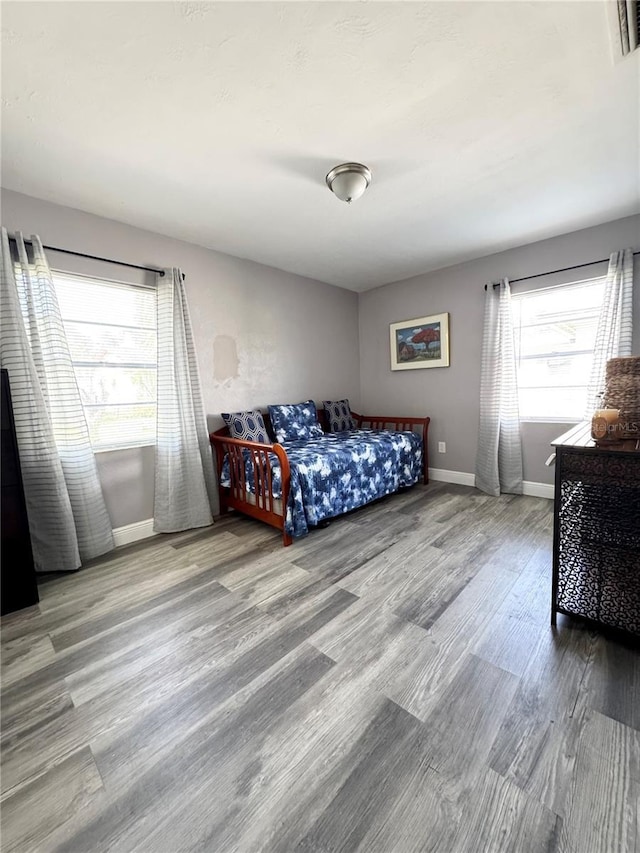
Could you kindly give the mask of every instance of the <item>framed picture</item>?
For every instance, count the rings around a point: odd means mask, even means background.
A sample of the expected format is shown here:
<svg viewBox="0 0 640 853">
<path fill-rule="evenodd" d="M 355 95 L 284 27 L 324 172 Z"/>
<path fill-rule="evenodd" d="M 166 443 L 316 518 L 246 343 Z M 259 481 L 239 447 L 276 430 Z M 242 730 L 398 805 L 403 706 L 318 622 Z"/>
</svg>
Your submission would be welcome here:
<svg viewBox="0 0 640 853">
<path fill-rule="evenodd" d="M 392 370 L 407 370 L 449 366 L 449 313 L 434 315 L 390 324 L 390 350 Z"/>
</svg>

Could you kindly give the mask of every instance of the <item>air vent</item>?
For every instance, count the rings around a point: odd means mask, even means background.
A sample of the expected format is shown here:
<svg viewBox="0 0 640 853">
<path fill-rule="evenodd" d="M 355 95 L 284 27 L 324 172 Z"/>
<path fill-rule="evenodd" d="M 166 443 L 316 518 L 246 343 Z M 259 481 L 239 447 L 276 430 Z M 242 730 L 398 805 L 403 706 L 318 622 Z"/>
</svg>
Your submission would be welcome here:
<svg viewBox="0 0 640 853">
<path fill-rule="evenodd" d="M 639 4 L 638 0 L 609 0 L 607 6 L 609 13 L 612 46 L 615 60 L 620 59 L 637 49 L 640 43 L 640 25 Z"/>
</svg>

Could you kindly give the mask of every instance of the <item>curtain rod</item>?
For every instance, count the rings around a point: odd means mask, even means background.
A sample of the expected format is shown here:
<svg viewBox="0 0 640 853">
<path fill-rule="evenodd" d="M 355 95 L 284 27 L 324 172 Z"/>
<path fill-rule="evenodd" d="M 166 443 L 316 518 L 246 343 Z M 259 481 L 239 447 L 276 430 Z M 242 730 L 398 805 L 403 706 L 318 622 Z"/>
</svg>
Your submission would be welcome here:
<svg viewBox="0 0 640 853">
<path fill-rule="evenodd" d="M 56 252 L 98 261 L 141 270 L 158 274 L 160 277 L 164 277 L 165 273 L 163 269 L 154 268 L 106 258 L 70 250 L 58 248 L 53 246 L 43 245 L 43 249 Z M 9 234 L 9 239 L 15 241 L 15 236 Z M 32 240 L 24 240 L 24 242 L 32 245 Z M 184 272 L 181 278 L 185 279 Z"/>
<path fill-rule="evenodd" d="M 610 258 L 605 258 L 599 260 L 571 266 L 565 268 L 557 269 L 537 274 L 522 277 L 514 279 L 509 279 L 509 283 L 511 284 L 549 275 L 572 270 L 600 263 L 608 262 Z M 491 284 L 494 289 L 500 286 L 500 282 Z M 640 254 L 640 250 L 633 253 L 633 256 Z M 487 290 L 488 285 L 485 284 L 483 289 Z"/>
</svg>

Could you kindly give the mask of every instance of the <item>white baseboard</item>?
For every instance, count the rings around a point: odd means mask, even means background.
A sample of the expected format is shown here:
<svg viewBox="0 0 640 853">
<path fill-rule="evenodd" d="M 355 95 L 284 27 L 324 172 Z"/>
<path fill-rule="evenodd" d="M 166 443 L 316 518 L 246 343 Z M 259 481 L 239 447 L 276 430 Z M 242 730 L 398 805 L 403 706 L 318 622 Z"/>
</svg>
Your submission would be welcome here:
<svg viewBox="0 0 640 853">
<path fill-rule="evenodd" d="M 434 481 L 451 483 L 474 487 L 475 485 L 475 476 L 473 473 L 434 468 L 429 468 L 429 479 Z M 523 481 L 523 495 L 553 499 L 554 495 L 554 485 L 537 482 Z"/>
<path fill-rule="evenodd" d="M 116 547 L 128 544 L 151 537 L 155 534 L 153 529 L 154 519 L 152 518 L 113 529 L 113 536 Z"/>
<path fill-rule="evenodd" d="M 435 481 L 453 483 L 472 487 L 475 486 L 475 475 L 471 473 L 434 468 L 428 468 L 429 479 Z"/>
<path fill-rule="evenodd" d="M 525 495 L 544 498 L 553 499 L 555 490 L 553 484 L 549 484 L 529 481 L 523 481 L 523 494 Z"/>
</svg>

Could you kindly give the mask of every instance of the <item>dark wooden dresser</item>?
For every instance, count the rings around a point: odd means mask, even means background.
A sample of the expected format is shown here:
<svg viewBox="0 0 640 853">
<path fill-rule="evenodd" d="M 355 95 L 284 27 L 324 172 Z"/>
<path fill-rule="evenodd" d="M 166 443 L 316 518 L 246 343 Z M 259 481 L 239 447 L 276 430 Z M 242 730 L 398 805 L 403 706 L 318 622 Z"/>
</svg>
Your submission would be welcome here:
<svg viewBox="0 0 640 853">
<path fill-rule="evenodd" d="M 2 368 L 1 373 L 1 562 L 1 578 L 0 601 L 2 615 L 35 604 L 39 601 L 22 480 L 7 371 Z"/>
<path fill-rule="evenodd" d="M 555 624 L 557 612 L 577 615 L 599 623 L 640 635 L 640 442 L 634 439 L 607 446 L 597 446 L 590 436 L 590 423 L 581 423 L 552 442 L 556 452 L 552 600 L 551 621 Z"/>
</svg>

